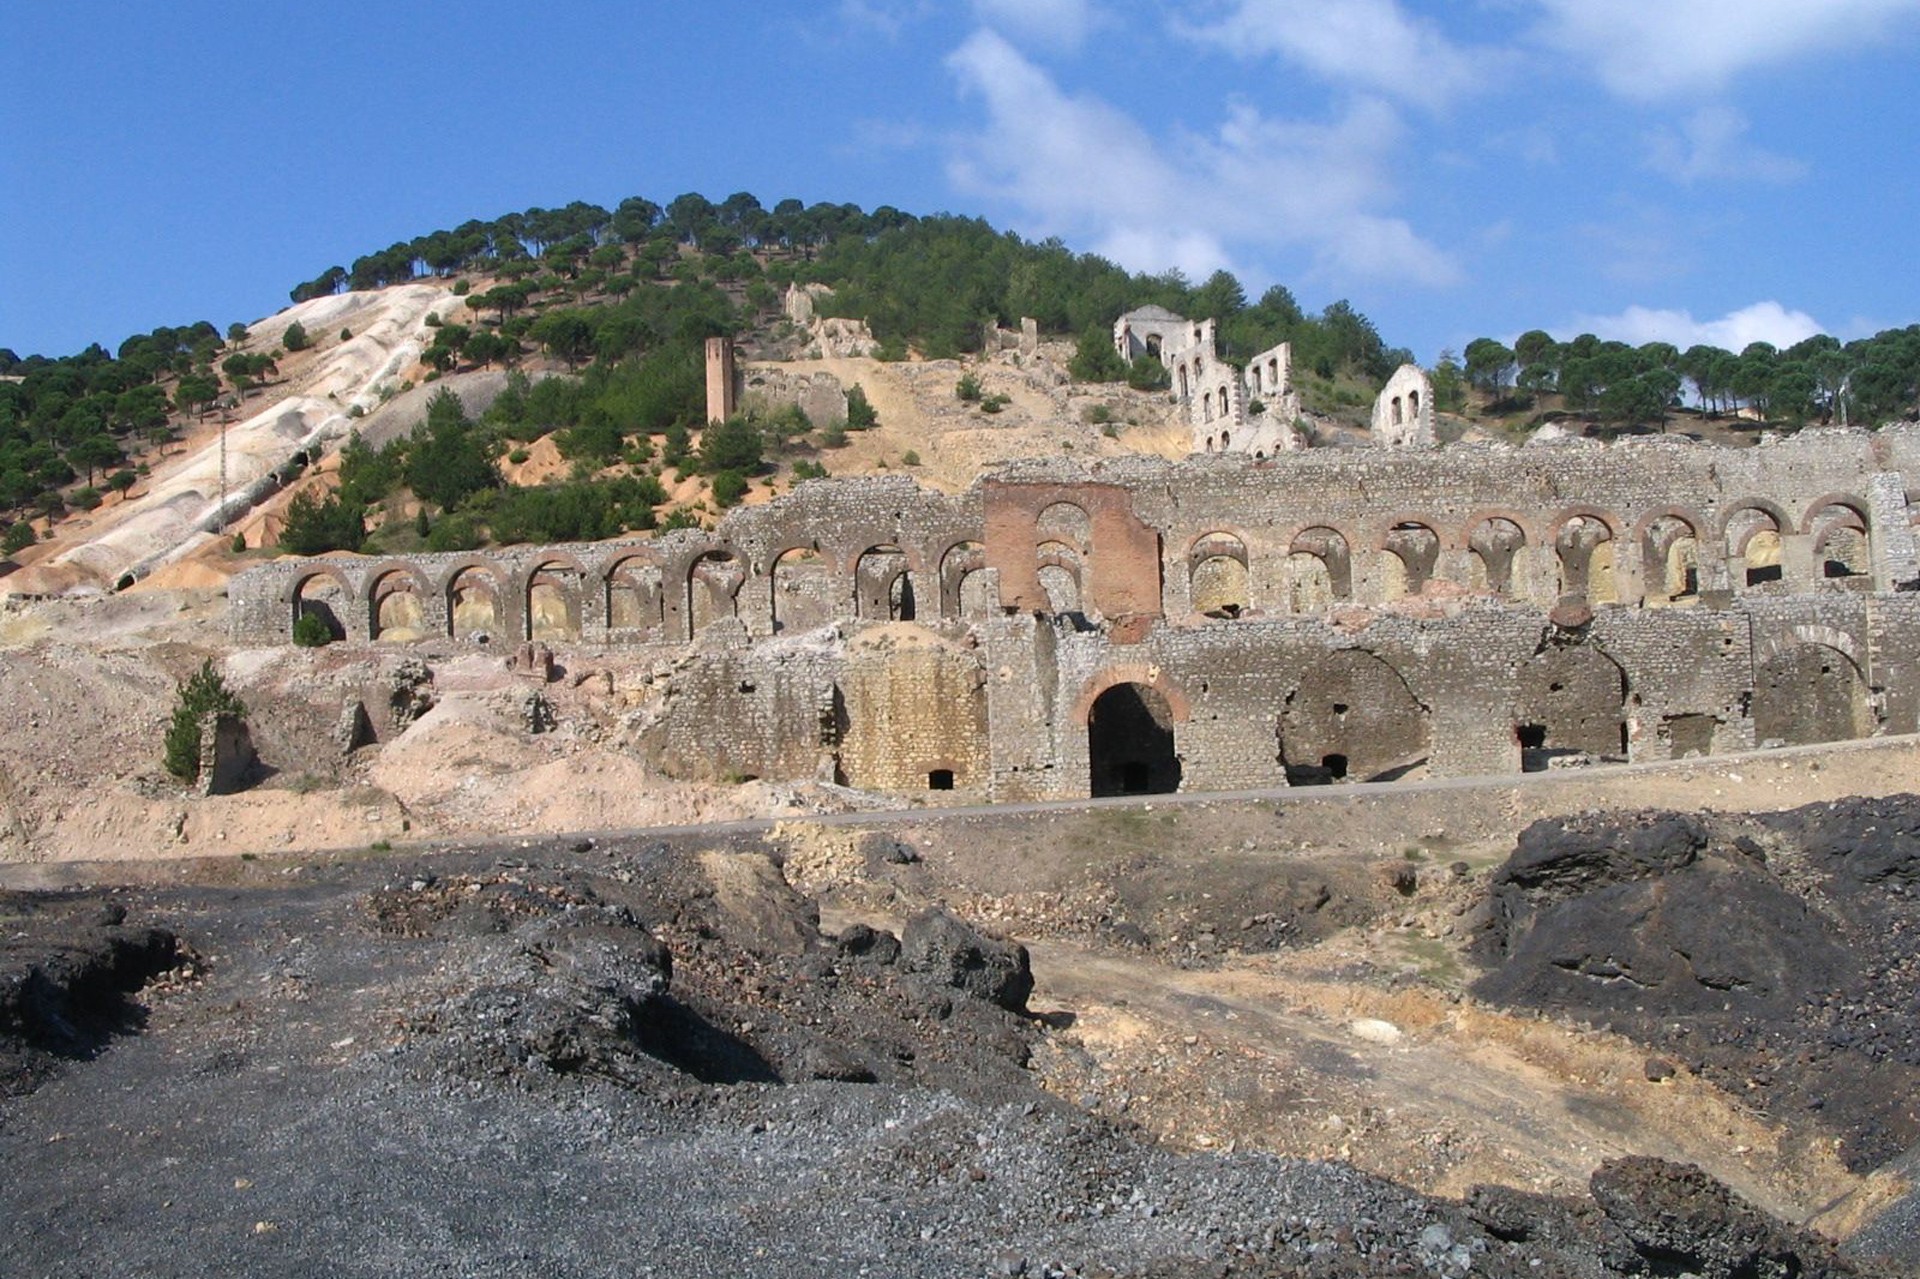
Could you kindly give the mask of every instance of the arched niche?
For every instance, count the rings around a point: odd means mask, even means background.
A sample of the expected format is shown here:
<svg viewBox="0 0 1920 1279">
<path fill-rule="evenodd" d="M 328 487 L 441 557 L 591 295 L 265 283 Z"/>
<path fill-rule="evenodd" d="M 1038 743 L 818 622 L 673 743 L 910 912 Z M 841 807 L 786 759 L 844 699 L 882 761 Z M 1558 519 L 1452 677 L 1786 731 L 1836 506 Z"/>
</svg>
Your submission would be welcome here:
<svg viewBox="0 0 1920 1279">
<path fill-rule="evenodd" d="M 1724 548 L 1731 582 L 1737 590 L 1763 589 L 1783 582 L 1782 547 L 1782 522 L 1774 512 L 1756 505 L 1747 505 L 1732 511 L 1726 519 Z"/>
<path fill-rule="evenodd" d="M 525 602 L 527 638 L 548 643 L 577 641 L 581 638 L 584 572 L 574 563 L 556 560 L 538 565 L 528 577 Z"/>
<path fill-rule="evenodd" d="M 1182 770 L 1175 743 L 1173 711 L 1166 696 L 1149 684 L 1126 682 L 1107 687 L 1094 701 L 1087 715 L 1090 787 L 1093 797 L 1133 794 L 1171 793 L 1179 788 Z"/>
<path fill-rule="evenodd" d="M 1751 705 L 1755 741 L 1759 744 L 1806 745 L 1868 736 L 1874 727 L 1868 687 L 1853 659 L 1833 647 L 1815 643 L 1798 643 L 1772 655 L 1756 669 Z"/>
<path fill-rule="evenodd" d="M 1383 563 L 1382 584 L 1384 597 L 1388 599 L 1421 594 L 1432 577 L 1440 549 L 1440 539 L 1432 527 L 1417 521 L 1402 521 L 1391 528 L 1384 538 L 1382 548 L 1386 553 Z"/>
<path fill-rule="evenodd" d="M 818 551 L 809 547 L 794 547 L 782 552 L 776 557 L 769 575 L 772 622 L 774 633 L 810 631 L 830 623 L 833 616 L 833 576 L 831 563 Z"/>
<path fill-rule="evenodd" d="M 1482 519 L 1469 531 L 1468 546 L 1473 556 L 1475 587 L 1503 596 L 1512 595 L 1516 564 L 1527 543 L 1525 532 L 1515 520 L 1496 516 Z"/>
<path fill-rule="evenodd" d="M 1699 590 L 1698 530 L 1691 521 L 1681 516 L 1669 513 L 1659 515 L 1647 523 L 1642 534 L 1642 547 L 1645 576 L 1645 601 L 1650 604 L 1684 602 L 1697 598 Z"/>
<path fill-rule="evenodd" d="M 986 572 L 985 548 L 981 543 L 969 540 L 956 543 L 945 552 L 940 563 L 941 614 L 945 617 L 974 619 L 992 616 L 999 611 L 990 576 Z"/>
<path fill-rule="evenodd" d="M 1868 520 L 1862 510 L 1848 503 L 1830 502 L 1815 509 L 1808 519 L 1808 527 L 1813 537 L 1816 574 L 1824 585 L 1841 589 L 1870 590 L 1872 577 Z"/>
<path fill-rule="evenodd" d="M 737 615 L 736 599 L 738 590 L 746 578 L 744 566 L 734 554 L 723 549 L 714 549 L 703 554 L 689 567 L 687 579 L 687 609 L 692 634 L 697 635 L 716 622 Z"/>
<path fill-rule="evenodd" d="M 504 627 L 503 591 L 499 577 L 489 567 L 470 565 L 461 568 L 449 578 L 445 594 L 450 635 L 456 639 L 489 639 L 499 635 Z"/>
<path fill-rule="evenodd" d="M 1311 613 L 1325 610 L 1332 603 L 1352 599 L 1351 556 L 1348 540 L 1338 531 L 1329 527 L 1311 527 L 1300 532 L 1291 540 L 1287 567 L 1289 612 Z"/>
<path fill-rule="evenodd" d="M 897 545 L 878 545 L 863 551 L 856 561 L 855 576 L 856 615 L 862 619 L 904 621 L 914 620 L 917 610 L 907 556 Z"/>
<path fill-rule="evenodd" d="M 613 564 L 606 576 L 606 614 L 610 630 L 640 635 L 652 639 L 661 638 L 664 627 L 663 575 L 658 565 L 641 556 L 630 556 Z"/>
<path fill-rule="evenodd" d="M 1090 517 L 1083 508 L 1073 502 L 1061 501 L 1052 503 L 1041 510 L 1036 520 L 1036 540 L 1042 542 L 1052 541 L 1066 544 L 1083 556 L 1092 550 L 1092 530 Z"/>
<path fill-rule="evenodd" d="M 300 578 L 294 585 L 291 594 L 291 616 L 294 623 L 307 616 L 316 617 L 325 625 L 332 640 L 339 641 L 348 638 L 348 620 L 351 615 L 352 593 L 344 580 L 331 569 L 318 569 Z"/>
<path fill-rule="evenodd" d="M 1036 547 L 1037 578 L 1049 601 L 1048 611 L 1057 617 L 1082 613 L 1082 593 L 1083 571 L 1080 553 L 1067 543 L 1047 540 Z"/>
<path fill-rule="evenodd" d="M 1249 568 L 1247 547 L 1238 536 L 1228 532 L 1210 532 L 1195 540 L 1188 555 L 1190 601 L 1194 611 L 1211 617 L 1236 618 L 1249 607 Z"/>
<path fill-rule="evenodd" d="M 1574 514 L 1561 523 L 1554 540 L 1554 550 L 1559 572 L 1559 596 L 1584 598 L 1591 605 L 1611 604 L 1619 601 L 1615 568 L 1615 543 L 1612 530 L 1606 521 L 1594 515 Z"/>
<path fill-rule="evenodd" d="M 1624 671 L 1611 657 L 1587 645 L 1549 645 L 1530 657 L 1518 672 L 1514 720 L 1524 771 L 1542 771 L 1555 756 L 1625 757 L 1626 751 L 1624 708 L 1627 688 Z"/>
<path fill-rule="evenodd" d="M 1402 675 L 1389 663 L 1370 651 L 1351 649 L 1328 654 L 1313 665 L 1287 699 L 1280 715 L 1280 760 L 1292 785 L 1342 781 L 1383 781 L 1401 778 L 1425 765 L 1430 752 L 1429 712 L 1413 695 Z"/>
<path fill-rule="evenodd" d="M 428 587 L 412 569 L 395 568 L 380 573 L 369 589 L 369 616 L 372 639 L 383 642 L 414 642 L 427 638 L 430 630 L 427 605 Z"/>
</svg>

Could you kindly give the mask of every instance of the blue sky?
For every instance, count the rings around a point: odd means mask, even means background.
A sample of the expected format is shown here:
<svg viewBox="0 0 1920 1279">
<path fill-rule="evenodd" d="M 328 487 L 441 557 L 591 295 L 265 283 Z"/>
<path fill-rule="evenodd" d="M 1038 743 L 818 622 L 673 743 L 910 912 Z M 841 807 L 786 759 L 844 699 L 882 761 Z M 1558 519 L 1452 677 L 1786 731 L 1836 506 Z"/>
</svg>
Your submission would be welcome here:
<svg viewBox="0 0 1920 1279">
<path fill-rule="evenodd" d="M 0 348 L 59 355 L 170 323 L 251 321 L 284 306 L 291 285 L 400 239 L 534 205 L 733 192 L 964 213 L 1146 270 L 1236 271 L 1252 297 L 1279 281 L 1312 310 L 1344 296 L 1425 363 L 1481 334 L 1508 338 L 1529 327 L 1642 340 L 1788 343 L 1819 329 L 1848 338 L 1920 320 L 1914 232 L 1920 216 L 1920 0 L 1159 0 L 880 0 L 407 4 L 401 0 L 301 5 L 14 0 L 0 45 Z"/>
</svg>

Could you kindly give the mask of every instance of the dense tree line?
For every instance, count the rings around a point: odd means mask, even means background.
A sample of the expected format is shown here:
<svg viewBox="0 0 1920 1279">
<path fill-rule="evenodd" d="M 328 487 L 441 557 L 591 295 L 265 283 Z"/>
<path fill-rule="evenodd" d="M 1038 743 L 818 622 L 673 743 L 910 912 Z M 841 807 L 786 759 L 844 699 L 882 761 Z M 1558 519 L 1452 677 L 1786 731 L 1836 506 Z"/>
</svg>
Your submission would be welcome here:
<svg viewBox="0 0 1920 1279">
<path fill-rule="evenodd" d="M 1218 318 L 1224 356 L 1241 361 L 1284 340 L 1294 343 L 1296 364 L 1327 379 L 1342 374 L 1382 382 L 1408 353 L 1387 347 L 1371 323 L 1344 300 L 1307 316 L 1284 287 L 1276 286 L 1251 305 L 1234 276 L 1220 271 L 1196 286 L 1178 272 L 1136 275 L 1097 255 L 1075 254 L 1056 238 L 1033 244 L 978 219 L 946 215 L 917 217 L 886 205 L 868 213 L 856 205 L 783 201 L 768 210 L 751 194 L 737 193 L 718 204 L 691 192 L 662 205 L 636 196 L 610 210 L 579 202 L 555 210 L 533 209 L 422 236 L 323 273 L 291 291 L 297 301 L 347 288 L 371 288 L 426 276 L 478 272 L 504 279 L 469 300 L 509 338 L 531 340 L 573 368 L 605 355 L 623 336 L 598 329 L 590 306 L 554 304 L 556 294 L 647 298 L 693 282 L 734 286 L 756 310 L 768 311 L 778 299 L 774 287 L 798 281 L 825 283 L 837 293 L 822 306 L 826 314 L 866 319 L 887 353 L 899 356 L 911 345 L 934 359 L 978 351 L 987 328 L 1033 317 L 1045 333 L 1071 335 L 1108 330 L 1119 313 L 1153 303 L 1198 318 Z M 451 325 L 428 352 L 437 367 L 492 363 L 515 352 L 471 345 L 488 338 Z"/>
<path fill-rule="evenodd" d="M 132 486 L 137 476 L 125 465 L 128 455 L 172 437 L 175 414 L 204 413 L 222 393 L 221 371 L 213 362 L 227 346 L 214 326 L 205 321 L 185 327 L 164 327 L 128 338 L 113 355 L 96 343 L 76 355 L 54 358 L 0 351 L 0 421 L 0 508 L 13 513 L 56 514 L 71 500 L 83 506 L 98 502 L 95 480 L 121 490 Z M 237 388 L 250 385 L 275 371 L 271 355 L 233 353 L 222 368 Z M 12 550 L 25 543 L 24 525 L 16 523 L 7 536 Z M 73 494 L 61 490 L 84 476 L 86 486 Z"/>
<path fill-rule="evenodd" d="M 1683 349 L 1655 341 L 1636 347 L 1586 334 L 1561 343 L 1539 329 L 1520 335 L 1511 347 L 1491 338 L 1478 338 L 1465 348 L 1464 376 L 1491 404 L 1520 406 L 1546 395 L 1559 395 L 1569 409 L 1594 415 L 1602 422 L 1626 425 L 1660 423 L 1670 410 L 1689 403 L 1712 415 L 1745 411 L 1762 419 L 1796 426 L 1811 422 L 1871 425 L 1920 413 L 1920 325 L 1844 343 L 1829 335 L 1814 335 L 1783 350 L 1759 341 L 1736 353 L 1706 344 Z"/>
</svg>

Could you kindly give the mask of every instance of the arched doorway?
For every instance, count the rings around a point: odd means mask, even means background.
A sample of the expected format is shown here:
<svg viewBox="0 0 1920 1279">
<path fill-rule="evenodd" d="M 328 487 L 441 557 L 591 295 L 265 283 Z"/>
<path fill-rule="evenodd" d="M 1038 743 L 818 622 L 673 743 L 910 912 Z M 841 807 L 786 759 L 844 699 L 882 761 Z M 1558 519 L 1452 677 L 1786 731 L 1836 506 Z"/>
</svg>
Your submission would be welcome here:
<svg viewBox="0 0 1920 1279">
<path fill-rule="evenodd" d="M 1280 716 L 1280 760 L 1292 785 L 1345 781 L 1397 781 L 1425 765 L 1430 749 L 1428 713 L 1395 667 L 1373 653 L 1353 648 L 1332 653 L 1313 665 L 1287 700 Z"/>
<path fill-rule="evenodd" d="M 1515 713 L 1515 730 L 1521 749 L 1523 771 L 1544 771 L 1555 756 L 1624 757 L 1627 750 L 1624 728 L 1625 676 L 1621 667 L 1605 654 L 1584 645 L 1549 647 L 1536 654 L 1520 669 Z"/>
<path fill-rule="evenodd" d="M 1770 658 L 1756 671 L 1751 706 L 1755 741 L 1759 744 L 1805 745 L 1864 737 L 1873 731 L 1873 717 L 1866 684 L 1854 662 L 1841 651 L 1823 644 L 1801 643 Z"/>
<path fill-rule="evenodd" d="M 1164 695 L 1149 685 L 1123 682 L 1105 690 L 1093 703 L 1087 718 L 1091 792 L 1094 797 L 1135 794 L 1171 793 L 1178 789 L 1182 771 L 1175 747 L 1172 710 Z"/>
<path fill-rule="evenodd" d="M 293 593 L 292 616 L 294 623 L 307 616 L 317 617 L 325 626 L 332 640 L 339 641 L 347 639 L 347 619 L 350 614 L 351 595 L 343 582 L 331 572 L 318 572 L 303 578 L 296 586 Z"/>
</svg>

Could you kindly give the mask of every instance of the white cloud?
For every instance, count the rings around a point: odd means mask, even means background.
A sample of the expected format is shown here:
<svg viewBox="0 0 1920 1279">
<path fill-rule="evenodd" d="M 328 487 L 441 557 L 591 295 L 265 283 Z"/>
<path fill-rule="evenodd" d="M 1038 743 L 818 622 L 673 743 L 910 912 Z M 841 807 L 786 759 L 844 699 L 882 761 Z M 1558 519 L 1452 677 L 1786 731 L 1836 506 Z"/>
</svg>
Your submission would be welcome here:
<svg viewBox="0 0 1920 1279">
<path fill-rule="evenodd" d="M 1067 49 L 1078 49 L 1097 20 L 1090 0 L 974 0 L 973 8 L 979 20 L 1013 36 Z"/>
<path fill-rule="evenodd" d="M 1727 106 L 1706 106 L 1693 112 L 1677 129 L 1658 129 L 1647 137 L 1647 168 L 1687 184 L 1724 179 L 1761 182 L 1796 182 L 1807 174 L 1807 166 L 1790 156 L 1780 156 L 1747 143 L 1747 116 Z"/>
<path fill-rule="evenodd" d="M 948 58 L 965 92 L 983 102 L 987 119 L 978 131 L 955 138 L 948 174 L 968 194 L 1006 201 L 1025 211 L 1031 232 L 1093 239 L 1093 249 L 1137 271 L 1176 266 L 1195 278 L 1230 264 L 1234 251 L 1307 250 L 1320 271 L 1343 280 L 1361 276 L 1435 285 L 1456 281 L 1459 269 L 1446 254 L 1420 237 L 1406 222 L 1383 211 L 1394 195 L 1386 161 L 1403 139 L 1398 115 L 1383 101 L 1362 99 L 1331 125 L 1271 120 L 1247 105 L 1235 106 L 1214 134 L 1180 134 L 1159 143 L 1128 115 L 1095 96 L 1068 94 L 1001 37 L 981 30 Z"/>
<path fill-rule="evenodd" d="M 1749 125 L 1745 116 L 1731 107 L 1711 105 L 1698 110 L 1677 128 L 1662 128 L 1649 136 L 1649 167 L 1686 184 L 1719 179 L 1749 180 L 1779 183 L 1792 182 L 1805 175 L 1806 166 L 1800 161 L 1750 145 L 1745 139 Z"/>
<path fill-rule="evenodd" d="M 1469 51 L 1454 45 L 1434 23 L 1406 14 L 1395 0 L 1323 0 L 1308 10 L 1295 0 L 1234 0 L 1230 13 L 1213 23 L 1174 23 L 1177 31 L 1241 57 L 1278 56 L 1333 83 L 1435 107 L 1472 88 L 1487 70 L 1486 63 L 1502 57 L 1489 51 Z"/>
<path fill-rule="evenodd" d="M 1563 341 L 1579 333 L 1592 333 L 1604 339 L 1623 341 L 1635 346 L 1657 341 L 1670 343 L 1682 350 L 1701 343 L 1737 353 L 1752 342 L 1763 341 L 1783 349 L 1825 330 L 1809 315 L 1770 300 L 1749 305 L 1715 320 L 1697 321 L 1689 311 L 1653 309 L 1635 305 L 1613 316 L 1581 316 L 1555 332 Z"/>
<path fill-rule="evenodd" d="M 853 30 L 875 31 L 889 39 L 897 39 L 908 25 L 930 15 L 934 10 L 930 0 L 839 0 L 838 13 L 843 24 Z"/>
<path fill-rule="evenodd" d="M 1620 96 L 1642 100 L 1715 93 L 1741 74 L 1827 50 L 1868 46 L 1880 41 L 1898 21 L 1920 13 L 1920 0 L 1537 0 L 1545 12 L 1538 38 L 1578 60 L 1591 62 L 1604 85 Z"/>
</svg>

